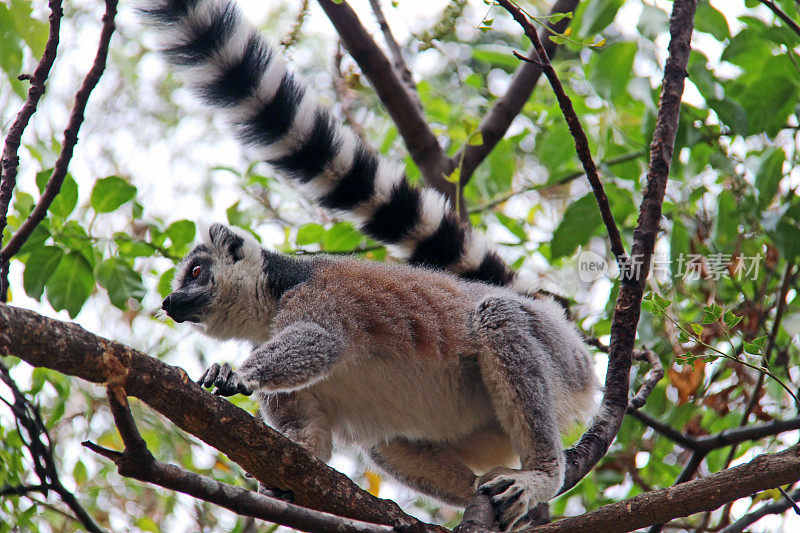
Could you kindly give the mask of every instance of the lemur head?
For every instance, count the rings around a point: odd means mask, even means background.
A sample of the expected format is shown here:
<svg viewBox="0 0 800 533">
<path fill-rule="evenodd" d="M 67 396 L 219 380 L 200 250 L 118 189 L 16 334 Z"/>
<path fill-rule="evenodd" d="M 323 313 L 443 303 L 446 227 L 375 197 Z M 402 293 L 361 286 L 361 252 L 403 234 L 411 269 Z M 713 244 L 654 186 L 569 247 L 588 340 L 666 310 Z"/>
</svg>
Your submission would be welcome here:
<svg viewBox="0 0 800 533">
<path fill-rule="evenodd" d="M 271 254 L 263 249 L 253 236 L 241 229 L 213 223 L 206 231 L 201 231 L 201 240 L 177 267 L 173 285 L 173 292 L 164 299 L 162 307 L 166 314 L 177 322 L 190 322 L 202 328 L 205 333 L 213 337 L 224 339 L 236 338 L 262 342 L 267 334 L 277 301 L 270 293 L 267 281 L 269 274 L 265 268 L 265 255 Z"/>
</svg>

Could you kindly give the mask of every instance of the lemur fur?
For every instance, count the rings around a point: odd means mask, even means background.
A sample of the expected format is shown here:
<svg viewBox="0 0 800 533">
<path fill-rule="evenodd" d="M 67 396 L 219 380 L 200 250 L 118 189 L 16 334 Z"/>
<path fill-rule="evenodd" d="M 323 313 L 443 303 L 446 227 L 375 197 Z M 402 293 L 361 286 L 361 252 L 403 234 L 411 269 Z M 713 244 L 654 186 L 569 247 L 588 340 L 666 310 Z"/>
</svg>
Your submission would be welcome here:
<svg viewBox="0 0 800 533">
<path fill-rule="evenodd" d="M 564 458 L 558 431 L 593 414 L 596 385 L 589 354 L 560 307 L 548 299 L 533 300 L 517 293 L 528 289 L 474 230 L 461 224 L 439 192 L 410 187 L 401 168 L 383 158 L 345 126 L 337 124 L 312 93 L 287 67 L 277 51 L 264 42 L 233 3 L 223 0 L 161 0 L 141 9 L 160 36 L 163 54 L 179 68 L 202 99 L 227 117 L 237 135 L 266 161 L 303 186 L 317 202 L 356 221 L 365 233 L 387 244 L 417 268 L 326 257 L 300 261 L 262 248 L 251 235 L 237 229 L 213 224 L 179 268 L 173 290 L 162 306 L 173 319 L 195 323 L 213 338 L 250 340 L 257 347 L 236 372 L 227 364 L 209 367 L 199 382 L 225 395 L 257 392 L 264 417 L 280 431 L 324 460 L 329 459 L 333 440 L 361 447 L 377 466 L 412 488 L 453 504 L 464 505 L 478 487 L 491 495 L 503 528 L 522 528 L 528 509 L 556 495 L 564 477 Z"/>
</svg>

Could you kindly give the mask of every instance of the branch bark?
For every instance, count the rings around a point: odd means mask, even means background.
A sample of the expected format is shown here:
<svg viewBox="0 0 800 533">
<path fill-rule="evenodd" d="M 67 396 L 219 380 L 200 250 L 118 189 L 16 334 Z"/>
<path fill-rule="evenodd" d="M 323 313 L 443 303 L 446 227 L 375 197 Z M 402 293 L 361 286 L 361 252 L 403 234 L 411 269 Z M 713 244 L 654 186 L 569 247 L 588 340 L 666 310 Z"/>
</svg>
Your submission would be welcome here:
<svg viewBox="0 0 800 533">
<path fill-rule="evenodd" d="M 675 0 L 670 21 L 670 35 L 669 54 L 666 64 L 654 137 L 652 142 L 649 169 L 638 221 L 633 237 L 633 244 L 629 268 L 621 272 L 621 286 L 614 310 L 610 335 L 609 361 L 605 384 L 605 391 L 598 414 L 590 427 L 575 446 L 567 451 L 567 471 L 561 493 L 574 486 L 602 458 L 621 427 L 628 403 L 628 383 L 634 342 L 641 309 L 641 303 L 661 218 L 663 201 L 671 162 L 684 84 L 696 9 L 696 0 Z"/>
<path fill-rule="evenodd" d="M 532 529 L 535 533 L 597 533 L 630 531 L 656 523 L 662 523 L 677 517 L 686 516 L 699 512 L 713 510 L 728 502 L 768 489 L 795 482 L 800 478 L 800 444 L 778 453 L 760 455 L 748 463 L 696 480 L 671 487 L 642 494 L 630 499 L 605 506 L 580 516 L 565 519 Z"/>
<path fill-rule="evenodd" d="M 332 23 L 345 46 L 364 74 L 369 80 L 402 136 L 412 158 L 422 174 L 426 184 L 442 193 L 455 205 L 455 185 L 445 179 L 451 172 L 454 167 L 453 161 L 446 155 L 413 98 L 391 63 L 362 24 L 353 10 L 345 1 L 337 3 L 332 0 L 317 0 Z M 460 206 L 459 213 L 467 214 L 464 206 Z"/>
<path fill-rule="evenodd" d="M 265 424 L 223 398 L 210 394 L 194 383 L 184 371 L 122 344 L 93 335 L 77 325 L 47 318 L 29 310 L 0 305 L 0 355 L 14 355 L 35 366 L 45 367 L 92 382 L 123 388 L 127 395 L 137 397 L 172 421 L 176 425 L 224 453 L 265 486 L 291 490 L 298 505 L 366 522 L 388 525 L 414 531 L 445 531 L 439 527 L 425 524 L 406 514 L 393 502 L 377 498 L 362 490 L 344 475 L 330 468 Z"/>
</svg>

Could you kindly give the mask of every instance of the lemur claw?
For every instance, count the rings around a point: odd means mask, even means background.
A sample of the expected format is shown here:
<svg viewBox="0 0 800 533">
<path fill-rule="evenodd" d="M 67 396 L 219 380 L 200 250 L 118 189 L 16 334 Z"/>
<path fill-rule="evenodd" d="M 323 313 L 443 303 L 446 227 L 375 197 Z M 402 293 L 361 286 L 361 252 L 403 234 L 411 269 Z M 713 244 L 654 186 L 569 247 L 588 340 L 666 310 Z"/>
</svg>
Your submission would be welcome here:
<svg viewBox="0 0 800 533">
<path fill-rule="evenodd" d="M 247 385 L 238 373 L 234 371 L 229 363 L 218 364 L 214 363 L 204 372 L 197 382 L 200 386 L 208 388 L 215 386 L 214 395 L 226 396 L 232 396 L 236 394 L 251 395 L 253 391 L 251 387 Z"/>
<path fill-rule="evenodd" d="M 480 477 L 476 483 L 478 491 L 489 496 L 500 527 L 502 531 L 522 531 L 527 527 L 529 520 L 526 514 L 539 503 L 534 490 L 529 481 L 530 472 L 515 470 L 503 467 L 496 467 Z"/>
</svg>

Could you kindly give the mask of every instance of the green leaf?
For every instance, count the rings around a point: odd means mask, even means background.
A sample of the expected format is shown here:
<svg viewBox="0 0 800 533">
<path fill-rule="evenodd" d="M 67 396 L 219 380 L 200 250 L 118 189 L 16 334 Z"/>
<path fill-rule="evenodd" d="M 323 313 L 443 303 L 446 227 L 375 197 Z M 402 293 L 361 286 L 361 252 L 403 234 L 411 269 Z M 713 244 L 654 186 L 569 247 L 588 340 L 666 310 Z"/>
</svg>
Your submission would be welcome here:
<svg viewBox="0 0 800 533">
<path fill-rule="evenodd" d="M 781 180 L 783 176 L 783 164 L 785 160 L 785 152 L 780 148 L 775 147 L 768 150 L 763 157 L 755 178 L 755 184 L 758 191 L 758 203 L 760 211 L 766 209 L 772 201 L 778 189 Z"/>
<path fill-rule="evenodd" d="M 722 123 L 729 127 L 732 133 L 740 135 L 747 135 L 749 128 L 749 124 L 748 115 L 745 109 L 736 101 L 728 97 L 726 97 L 721 100 L 710 98 L 705 99 L 710 108 L 713 109 Z"/>
<path fill-rule="evenodd" d="M 479 62 L 487 64 L 494 67 L 498 67 L 508 72 L 513 72 L 520 63 L 520 60 L 513 56 L 511 49 L 505 47 L 501 47 L 493 45 L 480 45 L 472 49 L 472 55 L 473 59 Z"/>
<path fill-rule="evenodd" d="M 335 251 L 339 252 L 352 250 L 358 246 L 363 239 L 363 235 L 353 227 L 350 223 L 344 222 L 335 224 L 326 233 L 323 240 L 323 249 L 331 252 Z"/>
<path fill-rule="evenodd" d="M 587 243 L 596 230 L 603 222 L 593 194 L 589 193 L 576 201 L 569 205 L 561 221 L 553 234 L 551 245 L 552 260 L 565 256 L 571 255 L 578 247 Z"/>
<path fill-rule="evenodd" d="M 663 9 L 647 4 L 643 4 L 639 20 L 637 24 L 637 28 L 639 32 L 650 40 L 654 40 L 657 36 L 662 34 L 667 31 L 668 27 L 669 17 Z"/>
<path fill-rule="evenodd" d="M 92 191 L 90 199 L 91 205 L 96 212 L 101 213 L 108 213 L 114 211 L 127 202 L 133 199 L 136 193 L 136 188 L 118 176 L 111 176 L 101 179 L 96 182 Z"/>
<path fill-rule="evenodd" d="M 94 279 L 89 263 L 81 253 L 73 251 L 63 256 L 54 272 L 46 282 L 47 298 L 55 310 L 67 310 L 71 318 L 77 316 L 94 286 Z"/>
<path fill-rule="evenodd" d="M 529 239 L 523 226 L 516 220 L 500 212 L 496 212 L 495 215 L 499 222 L 523 243 Z"/>
<path fill-rule="evenodd" d="M 110 258 L 99 265 L 97 269 L 97 281 L 107 290 L 110 301 L 116 307 L 122 310 L 127 310 L 128 307 L 127 302 L 130 297 L 140 302 L 146 293 L 141 276 L 131 268 L 129 264 L 116 258 Z"/>
<path fill-rule="evenodd" d="M 77 204 L 78 196 L 78 188 L 77 184 L 70 174 L 66 174 L 63 181 L 60 189 L 49 208 L 50 212 L 60 217 L 65 218 L 72 212 Z M 37 173 L 36 178 L 36 183 L 41 194 L 44 190 L 46 185 L 52 173 L 53 169 L 46 169 Z"/>
<path fill-rule="evenodd" d="M 196 227 L 194 222 L 185 219 L 183 220 L 179 220 L 173 223 L 166 229 L 166 233 L 172 242 L 173 246 L 180 248 L 190 243 L 194 240 L 196 232 Z"/>
<path fill-rule="evenodd" d="M 39 301 L 44 291 L 45 284 L 56 268 L 63 255 L 63 250 L 55 246 L 44 246 L 33 250 L 27 259 L 23 276 L 23 286 L 27 295 Z"/>
<path fill-rule="evenodd" d="M 79 486 L 83 486 L 86 482 L 88 478 L 87 471 L 86 467 L 82 461 L 78 460 L 75 465 L 72 473 L 75 483 Z"/>
<path fill-rule="evenodd" d="M 697 8 L 695 19 L 696 26 L 696 30 L 702 32 L 712 34 L 718 41 L 723 41 L 731 37 L 729 27 L 725 16 L 707 2 L 700 2 Z"/>
<path fill-rule="evenodd" d="M 739 211 L 739 207 L 735 198 L 730 191 L 724 190 L 718 195 L 718 211 L 716 219 L 716 227 L 715 238 L 717 247 L 723 250 L 730 249 L 732 244 L 739 238 L 739 222 L 742 217 Z"/>
<path fill-rule="evenodd" d="M 796 79 L 774 74 L 761 77 L 745 89 L 741 94 L 733 95 L 747 111 L 750 128 L 750 135 L 765 132 L 772 138 L 784 127 L 800 96 L 800 88 Z"/>
<path fill-rule="evenodd" d="M 586 37 L 590 37 L 606 28 L 614 19 L 619 9 L 623 5 L 623 0 L 590 0 L 582 4 L 577 8 L 574 26 L 578 28 L 578 35 Z"/>
<path fill-rule="evenodd" d="M 702 325 L 694 323 L 691 323 L 690 326 L 693 331 L 698 337 L 702 334 L 703 330 L 704 329 Z"/>
<path fill-rule="evenodd" d="M 305 224 L 298 229 L 296 240 L 297 245 L 302 246 L 321 242 L 325 235 L 325 229 L 322 225 L 314 223 L 309 224 Z"/>
<path fill-rule="evenodd" d="M 172 292 L 172 282 L 174 278 L 175 274 L 175 268 L 173 267 L 164 272 L 160 277 L 157 286 L 157 291 L 162 298 L 164 298 Z"/>
<path fill-rule="evenodd" d="M 634 57 L 637 50 L 636 44 L 632 42 L 620 42 L 605 48 L 593 56 L 590 62 L 590 73 L 589 78 L 594 88 L 602 98 L 612 101 L 618 100 L 621 95 L 627 97 L 626 87 L 631 75 Z"/>
<path fill-rule="evenodd" d="M 736 326 L 742 320 L 743 316 L 736 316 L 733 312 L 729 310 L 723 316 L 723 320 L 729 330 Z"/>
<path fill-rule="evenodd" d="M 717 321 L 722 317 L 723 311 L 722 307 L 716 304 L 712 304 L 703 308 L 704 315 L 700 322 L 702 324 L 709 324 L 713 323 Z"/>
</svg>

